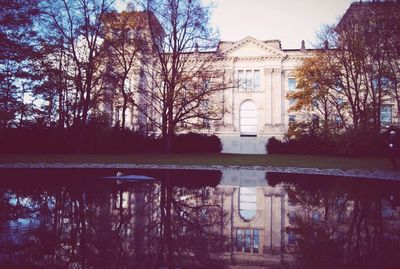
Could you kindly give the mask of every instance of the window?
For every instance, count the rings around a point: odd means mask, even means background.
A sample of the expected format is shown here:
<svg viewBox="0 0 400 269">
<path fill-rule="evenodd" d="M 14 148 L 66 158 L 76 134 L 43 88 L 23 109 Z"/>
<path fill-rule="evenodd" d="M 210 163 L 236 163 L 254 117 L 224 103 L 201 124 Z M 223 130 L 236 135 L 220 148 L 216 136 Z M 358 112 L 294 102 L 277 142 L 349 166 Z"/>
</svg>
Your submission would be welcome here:
<svg viewBox="0 0 400 269">
<path fill-rule="evenodd" d="M 258 70 L 254 70 L 254 90 L 260 90 L 260 71 Z"/>
<path fill-rule="evenodd" d="M 236 232 L 236 251 L 240 252 L 253 253 L 259 253 L 259 239 L 260 235 L 259 234 L 259 230 L 247 229 L 237 229 Z"/>
<path fill-rule="evenodd" d="M 289 125 L 291 123 L 295 123 L 296 121 L 296 116 L 294 115 L 289 115 Z"/>
<path fill-rule="evenodd" d="M 335 88 L 336 92 L 340 92 L 339 93 L 343 91 L 343 87 L 341 81 L 339 80 L 337 80 L 335 84 Z"/>
<path fill-rule="evenodd" d="M 317 108 L 319 108 L 319 102 L 316 100 L 312 100 L 312 104 L 313 108 L 319 109 Z"/>
<path fill-rule="evenodd" d="M 253 90 L 253 81 L 252 70 L 246 70 L 246 90 Z"/>
<path fill-rule="evenodd" d="M 259 230 L 253 230 L 253 244 L 252 249 L 253 247 L 253 253 L 259 253 Z"/>
<path fill-rule="evenodd" d="M 337 128 L 339 128 L 343 127 L 343 123 L 342 119 L 340 115 L 336 115 L 335 117 L 335 121 Z"/>
<path fill-rule="evenodd" d="M 389 89 L 390 88 L 391 80 L 388 78 L 384 76 L 382 76 L 380 77 L 374 78 L 372 81 L 372 86 L 374 91 L 376 91 L 380 90 L 385 91 Z"/>
<path fill-rule="evenodd" d="M 288 78 L 288 90 L 291 91 L 292 91 L 296 89 L 296 82 L 295 78 Z"/>
<path fill-rule="evenodd" d="M 248 221 L 254 218 L 256 214 L 256 207 L 257 209 L 256 202 L 256 188 L 254 187 L 240 187 L 239 190 L 239 213 L 242 218 L 246 221 Z"/>
<path fill-rule="evenodd" d="M 257 134 L 257 109 L 255 105 L 252 101 L 247 101 L 243 102 L 240 108 L 240 132 L 242 136 L 256 136 Z"/>
<path fill-rule="evenodd" d="M 390 105 L 383 105 L 381 108 L 380 115 L 380 119 L 382 124 L 388 124 L 392 123 L 392 106 Z"/>
<path fill-rule="evenodd" d="M 202 89 L 203 91 L 207 91 L 209 89 L 210 81 L 209 79 L 204 79 L 203 82 Z"/>
<path fill-rule="evenodd" d="M 255 91 L 260 90 L 260 70 L 238 70 L 238 76 L 239 90 L 242 91 Z"/>
<path fill-rule="evenodd" d="M 238 73 L 238 77 L 239 89 L 242 90 L 246 88 L 246 84 L 245 75 L 243 70 L 239 70 Z"/>
</svg>

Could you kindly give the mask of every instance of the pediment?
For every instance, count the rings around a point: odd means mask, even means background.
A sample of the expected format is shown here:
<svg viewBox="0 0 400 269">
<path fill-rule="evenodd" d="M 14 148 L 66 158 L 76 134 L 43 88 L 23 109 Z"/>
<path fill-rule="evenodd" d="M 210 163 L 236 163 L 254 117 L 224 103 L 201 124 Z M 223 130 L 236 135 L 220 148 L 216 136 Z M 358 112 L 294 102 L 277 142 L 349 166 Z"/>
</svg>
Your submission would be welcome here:
<svg viewBox="0 0 400 269">
<path fill-rule="evenodd" d="M 251 37 L 246 37 L 246 38 L 234 43 L 230 46 L 224 49 L 222 52 L 225 56 L 230 57 L 281 57 L 285 56 L 285 53 L 263 42 Z"/>
</svg>

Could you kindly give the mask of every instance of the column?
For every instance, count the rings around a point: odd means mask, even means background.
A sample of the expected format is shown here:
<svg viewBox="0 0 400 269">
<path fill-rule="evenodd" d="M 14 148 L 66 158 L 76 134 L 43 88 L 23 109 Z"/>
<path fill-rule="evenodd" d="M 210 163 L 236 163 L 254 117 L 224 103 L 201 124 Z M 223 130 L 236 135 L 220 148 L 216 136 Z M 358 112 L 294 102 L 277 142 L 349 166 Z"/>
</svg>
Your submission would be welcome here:
<svg viewBox="0 0 400 269">
<path fill-rule="evenodd" d="M 266 92 L 265 97 L 265 125 L 271 125 L 272 123 L 272 117 L 273 113 L 272 108 L 272 75 L 273 69 L 267 68 L 265 69 L 264 70 L 264 75 L 265 81 L 263 86 Z"/>
<path fill-rule="evenodd" d="M 273 113 L 272 124 L 277 125 L 283 124 L 282 123 L 282 69 L 280 68 L 274 68 L 273 72 L 272 85 L 273 89 L 272 90 L 272 100 L 273 108 L 272 106 Z"/>
</svg>

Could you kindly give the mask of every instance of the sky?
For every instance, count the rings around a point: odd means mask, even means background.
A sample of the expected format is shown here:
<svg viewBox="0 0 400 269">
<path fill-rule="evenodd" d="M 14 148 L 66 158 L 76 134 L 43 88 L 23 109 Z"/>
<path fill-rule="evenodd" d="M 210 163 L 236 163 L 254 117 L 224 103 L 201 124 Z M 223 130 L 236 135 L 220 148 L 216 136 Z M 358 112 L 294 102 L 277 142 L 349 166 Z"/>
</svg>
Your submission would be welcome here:
<svg viewBox="0 0 400 269">
<path fill-rule="evenodd" d="M 213 27 L 219 31 L 219 36 L 222 41 L 238 41 L 248 36 L 262 40 L 279 39 L 284 49 L 293 49 L 300 48 L 301 44 L 301 40 L 305 40 L 307 48 L 312 48 L 316 41 L 316 33 L 325 24 L 331 25 L 336 23 L 339 17 L 343 15 L 347 9 L 354 0 L 201 0 L 206 4 L 211 4 L 214 6 L 211 18 L 211 23 Z"/>
</svg>

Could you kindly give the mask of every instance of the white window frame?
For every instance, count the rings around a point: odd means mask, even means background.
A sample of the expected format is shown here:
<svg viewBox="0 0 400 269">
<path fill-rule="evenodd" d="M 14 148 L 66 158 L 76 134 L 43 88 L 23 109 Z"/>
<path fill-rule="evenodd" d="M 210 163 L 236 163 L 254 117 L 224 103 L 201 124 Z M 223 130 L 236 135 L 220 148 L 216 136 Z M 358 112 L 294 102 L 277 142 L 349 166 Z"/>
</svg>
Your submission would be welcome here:
<svg viewBox="0 0 400 269">
<path fill-rule="evenodd" d="M 240 91 L 253 92 L 260 91 L 261 89 L 261 70 L 259 69 L 238 69 L 237 72 L 237 80 L 239 84 L 238 86 L 238 90 Z M 258 74 L 257 76 L 255 75 Z"/>
</svg>

